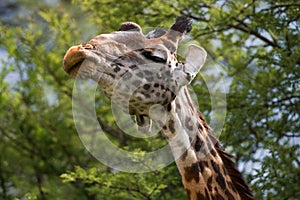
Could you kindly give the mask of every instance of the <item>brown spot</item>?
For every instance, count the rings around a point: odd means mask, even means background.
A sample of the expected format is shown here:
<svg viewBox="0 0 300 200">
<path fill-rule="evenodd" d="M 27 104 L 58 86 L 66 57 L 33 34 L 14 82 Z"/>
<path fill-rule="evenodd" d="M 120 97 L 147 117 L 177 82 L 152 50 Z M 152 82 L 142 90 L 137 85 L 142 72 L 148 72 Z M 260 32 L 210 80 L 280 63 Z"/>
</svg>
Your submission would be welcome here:
<svg viewBox="0 0 300 200">
<path fill-rule="evenodd" d="M 209 167 L 208 164 L 208 162 L 206 161 L 201 161 L 200 160 L 199 165 L 201 169 L 201 171 L 202 173 L 204 169 Z"/>
<path fill-rule="evenodd" d="M 208 125 L 204 120 L 203 123 L 202 123 L 206 130 L 209 130 L 210 129 Z"/>
<path fill-rule="evenodd" d="M 219 172 L 217 178 L 216 176 L 216 181 L 220 186 L 220 187 L 225 189 L 226 187 L 226 183 L 224 178 L 222 174 L 220 173 Z"/>
<path fill-rule="evenodd" d="M 167 111 L 170 112 L 172 108 L 172 106 L 170 102 L 167 106 Z"/>
<path fill-rule="evenodd" d="M 199 136 L 196 136 L 196 140 L 194 148 L 195 148 L 196 152 L 200 151 L 201 147 L 202 147 L 203 141 L 200 140 Z"/>
<path fill-rule="evenodd" d="M 174 120 L 170 119 L 172 120 L 169 120 L 169 127 L 170 131 L 174 134 L 176 130 L 175 129 L 175 125 L 174 127 L 175 123 L 174 125 Z"/>
<path fill-rule="evenodd" d="M 215 158 L 217 156 L 216 152 L 213 148 L 211 151 L 211 153 Z"/>
<path fill-rule="evenodd" d="M 145 90 L 149 90 L 150 86 L 149 84 L 144 84 L 143 87 Z"/>
<path fill-rule="evenodd" d="M 132 65 L 128 67 L 131 69 L 136 69 L 137 67 L 137 65 Z"/>
<path fill-rule="evenodd" d="M 216 194 L 214 199 L 217 200 L 225 200 L 222 196 L 221 194 L 217 193 Z"/>
<path fill-rule="evenodd" d="M 211 164 L 213 168 L 216 173 L 220 173 L 220 169 L 216 162 L 212 160 L 211 159 Z"/>
<path fill-rule="evenodd" d="M 182 161 L 186 161 L 185 160 L 188 155 L 188 151 L 187 150 L 183 150 L 183 152 L 180 158 Z"/>
<path fill-rule="evenodd" d="M 213 178 L 211 175 L 207 180 L 207 186 L 209 191 L 211 192 L 212 190 L 212 182 Z"/>
<path fill-rule="evenodd" d="M 201 131 L 203 131 L 203 128 L 201 124 L 199 122 L 198 127 L 198 129 Z"/>
<path fill-rule="evenodd" d="M 216 163 L 212 160 L 211 159 L 211 164 L 214 170 L 218 175 L 216 178 L 216 182 L 220 185 L 221 188 L 226 188 L 226 184 L 225 179 L 220 170 L 220 167 L 216 164 L 218 163 Z"/>
<path fill-rule="evenodd" d="M 173 101 L 176 97 L 176 95 L 172 90 L 171 92 L 171 98 Z"/>
<path fill-rule="evenodd" d="M 228 200 L 235 200 L 234 196 L 231 194 L 232 193 L 227 190 L 225 190 L 225 194 Z"/>
<path fill-rule="evenodd" d="M 198 163 L 196 162 L 197 163 L 193 163 L 192 166 L 188 167 L 184 167 L 184 172 L 185 170 L 184 176 L 187 182 L 192 182 L 190 181 L 195 180 L 196 183 L 198 183 L 200 179 L 200 168 Z"/>
<path fill-rule="evenodd" d="M 115 71 L 116 73 L 120 71 L 121 69 L 119 66 L 115 65 L 114 69 L 114 73 Z"/>
<path fill-rule="evenodd" d="M 202 114 L 199 112 L 199 118 L 202 120 L 200 121 L 205 121 Z"/>
<path fill-rule="evenodd" d="M 217 187 L 214 187 L 214 189 L 218 194 L 218 190 Z"/>
<path fill-rule="evenodd" d="M 196 193 L 197 199 L 198 200 L 206 200 L 206 198 L 205 194 L 202 194 L 199 192 Z"/>
</svg>

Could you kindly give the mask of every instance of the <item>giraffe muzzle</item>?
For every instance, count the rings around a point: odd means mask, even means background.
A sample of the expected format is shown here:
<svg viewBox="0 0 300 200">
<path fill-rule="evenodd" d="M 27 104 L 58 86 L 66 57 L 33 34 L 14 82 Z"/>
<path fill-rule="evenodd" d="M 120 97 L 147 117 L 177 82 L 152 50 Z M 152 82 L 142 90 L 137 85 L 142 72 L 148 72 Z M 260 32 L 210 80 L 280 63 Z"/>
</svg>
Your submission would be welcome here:
<svg viewBox="0 0 300 200">
<path fill-rule="evenodd" d="M 76 76 L 81 65 L 86 58 L 87 57 L 87 53 L 85 49 L 80 45 L 76 46 L 72 46 L 66 53 L 63 60 L 64 70 L 73 77 L 77 77 Z"/>
</svg>

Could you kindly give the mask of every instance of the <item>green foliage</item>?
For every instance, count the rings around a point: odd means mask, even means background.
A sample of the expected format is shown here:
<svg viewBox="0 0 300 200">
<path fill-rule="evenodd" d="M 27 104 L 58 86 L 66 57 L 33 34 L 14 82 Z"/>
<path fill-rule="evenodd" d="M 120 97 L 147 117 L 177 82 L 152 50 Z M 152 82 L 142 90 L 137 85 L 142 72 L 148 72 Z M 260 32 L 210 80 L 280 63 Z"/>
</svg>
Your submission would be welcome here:
<svg viewBox="0 0 300 200">
<path fill-rule="evenodd" d="M 177 15 L 184 15 L 194 19 L 194 26 L 190 35 L 209 52 L 211 59 L 201 73 L 210 72 L 212 65 L 218 65 L 221 70 L 220 74 L 208 73 L 205 77 L 200 75 L 193 83 L 201 111 L 208 117 L 222 118 L 211 111 L 211 105 L 224 106 L 222 98 L 215 102 L 211 102 L 207 81 L 219 80 L 221 76 L 229 80 L 230 86 L 227 90 L 227 114 L 225 124 L 220 139 L 224 146 L 235 155 L 240 168 L 244 172 L 258 199 L 298 199 L 300 188 L 300 137 L 299 133 L 300 95 L 300 21 L 299 2 L 282 0 L 274 2 L 266 0 L 252 1 L 248 0 L 236 1 L 185 1 L 181 0 L 163 1 L 129 1 L 101 0 L 83 1 L 73 0 L 72 4 L 62 1 L 52 6 L 42 2 L 37 5 L 24 1 L 22 7 L 33 11 L 26 14 L 21 20 L 22 24 L 15 24 L 2 21 L 0 28 L 0 141 L 0 198 L 5 199 L 180 199 L 186 198 L 176 166 L 173 164 L 161 170 L 143 174 L 132 174 L 115 171 L 103 165 L 89 155 L 78 138 L 72 116 L 72 93 L 73 81 L 62 70 L 62 60 L 65 52 L 71 45 L 78 44 L 100 33 L 107 33 L 118 29 L 120 24 L 125 21 L 135 21 L 143 27 L 170 26 Z M 167 143 L 161 136 L 145 140 L 133 139 L 120 133 L 111 114 L 109 100 L 101 96 L 97 98 L 97 112 L 107 134 L 114 143 L 124 149 L 140 153 L 157 149 Z M 216 94 L 224 95 L 224 91 L 216 90 Z"/>
<path fill-rule="evenodd" d="M 142 174 L 129 174 L 121 172 L 110 172 L 110 173 L 99 170 L 99 168 L 90 168 L 89 170 L 85 170 L 79 167 L 76 167 L 75 171 L 66 173 L 61 175 L 61 177 L 65 183 L 74 183 L 79 182 L 84 184 L 86 188 L 90 195 L 97 199 L 166 199 L 172 199 L 170 198 L 182 199 L 185 195 L 185 194 L 182 188 L 175 191 L 169 190 L 173 187 L 181 187 L 178 185 L 179 178 L 175 178 L 169 175 L 170 173 L 175 174 L 179 177 L 179 173 L 174 172 L 174 168 L 169 168 L 165 171 L 157 171 L 152 173 Z"/>
</svg>

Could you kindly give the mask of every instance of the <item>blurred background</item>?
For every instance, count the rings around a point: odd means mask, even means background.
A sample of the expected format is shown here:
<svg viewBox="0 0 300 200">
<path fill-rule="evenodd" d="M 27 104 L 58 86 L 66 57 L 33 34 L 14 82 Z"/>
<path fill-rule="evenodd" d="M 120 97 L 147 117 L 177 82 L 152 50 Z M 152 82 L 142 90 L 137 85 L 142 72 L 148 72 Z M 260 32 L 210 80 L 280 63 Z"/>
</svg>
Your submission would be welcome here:
<svg viewBox="0 0 300 200">
<path fill-rule="evenodd" d="M 236 1 L 214 0 L 171 0 L 167 1 L 155 0 L 134 1 L 104 0 L 78 1 L 46 0 L 37 1 L 23 0 L 0 0 L 0 199 L 139 199 L 187 199 L 175 163 L 161 170 L 142 174 L 132 174 L 116 171 L 102 164 L 90 155 L 81 142 L 76 131 L 72 114 L 72 91 L 74 80 L 63 71 L 62 64 L 63 56 L 69 47 L 86 41 L 101 33 L 108 33 L 118 29 L 120 24 L 125 21 L 133 21 L 144 27 L 170 27 L 178 15 L 193 18 L 194 25 L 189 37 L 195 40 L 207 50 L 214 65 L 218 65 L 222 74 L 208 73 L 205 79 L 217 80 L 223 74 L 228 80 L 225 91 L 215 91 L 226 95 L 226 119 L 219 138 L 226 150 L 234 155 L 239 168 L 247 179 L 257 199 L 299 199 L 300 193 L 300 22 L 300 2 L 285 0 L 246 0 Z M 147 139 L 137 139 L 123 134 L 115 124 L 111 111 L 109 100 L 102 95 L 96 98 L 97 112 L 104 131 L 115 144 L 127 150 L 146 153 L 167 143 L 161 136 Z M 211 112 L 212 105 L 207 85 L 200 74 L 192 85 L 200 108 L 208 121 L 213 123 L 214 118 L 223 117 Z M 210 64 L 207 64 L 202 71 L 209 70 Z M 220 109 L 224 109 L 225 104 L 220 104 Z"/>
</svg>

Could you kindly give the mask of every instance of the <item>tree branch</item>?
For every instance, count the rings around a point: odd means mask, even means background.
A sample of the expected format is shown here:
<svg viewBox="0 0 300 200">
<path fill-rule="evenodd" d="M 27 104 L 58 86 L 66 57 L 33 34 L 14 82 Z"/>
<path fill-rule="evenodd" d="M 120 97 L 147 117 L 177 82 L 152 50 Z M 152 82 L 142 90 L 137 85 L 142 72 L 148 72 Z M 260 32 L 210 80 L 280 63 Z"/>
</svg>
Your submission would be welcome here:
<svg viewBox="0 0 300 200">
<path fill-rule="evenodd" d="M 248 33 L 255 36 L 269 45 L 273 47 L 280 48 L 281 48 L 275 40 L 273 41 L 270 40 L 259 33 L 259 32 L 252 29 L 243 21 L 236 18 L 233 19 L 239 23 L 240 24 L 227 24 L 228 26 L 241 31 L 247 33 Z"/>
</svg>

